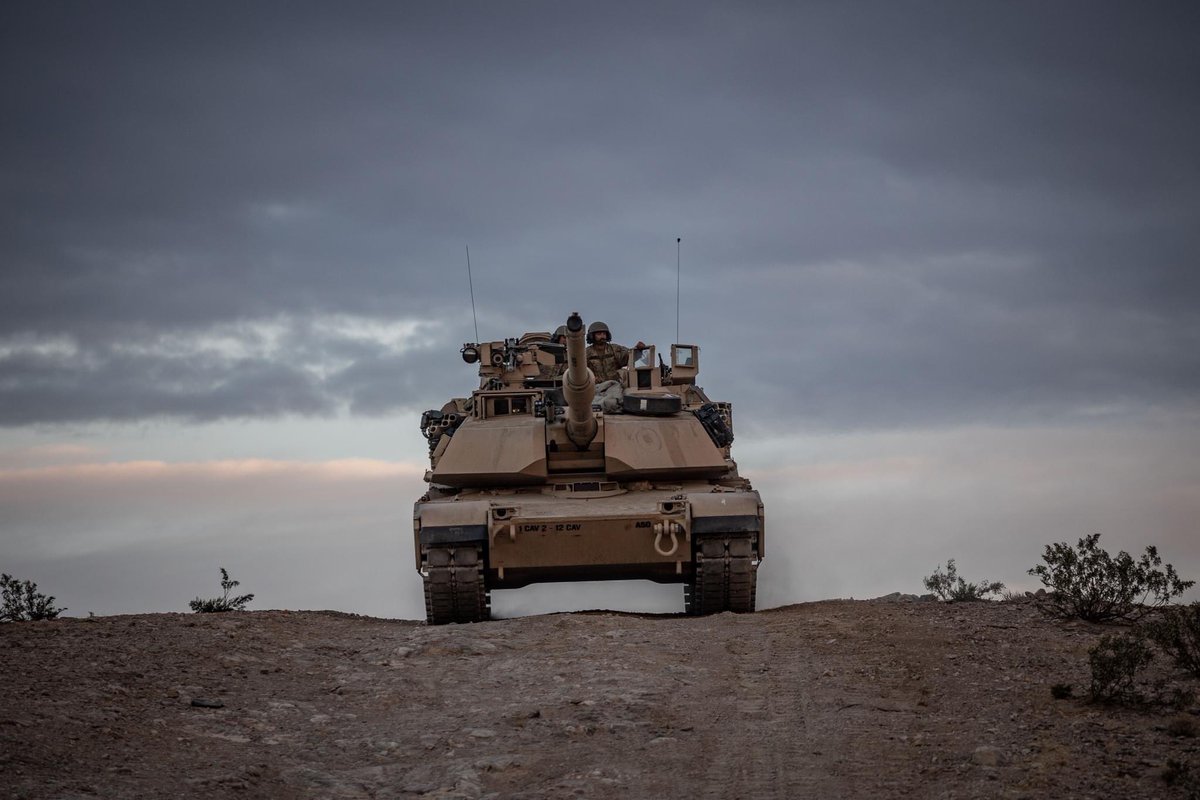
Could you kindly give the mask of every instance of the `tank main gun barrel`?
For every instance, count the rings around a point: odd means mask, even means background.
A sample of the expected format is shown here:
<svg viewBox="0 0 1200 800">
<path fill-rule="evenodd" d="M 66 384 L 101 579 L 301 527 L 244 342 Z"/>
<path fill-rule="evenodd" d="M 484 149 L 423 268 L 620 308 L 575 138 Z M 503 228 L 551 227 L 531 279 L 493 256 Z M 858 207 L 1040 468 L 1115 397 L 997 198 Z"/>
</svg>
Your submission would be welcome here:
<svg viewBox="0 0 1200 800">
<path fill-rule="evenodd" d="M 595 379 L 586 362 L 585 338 L 583 321 L 577 312 L 573 312 L 566 322 L 567 355 L 568 365 L 563 377 L 563 391 L 568 409 L 566 428 L 568 438 L 580 448 L 585 448 L 596 436 L 598 425 L 591 408 L 595 393 Z"/>
</svg>

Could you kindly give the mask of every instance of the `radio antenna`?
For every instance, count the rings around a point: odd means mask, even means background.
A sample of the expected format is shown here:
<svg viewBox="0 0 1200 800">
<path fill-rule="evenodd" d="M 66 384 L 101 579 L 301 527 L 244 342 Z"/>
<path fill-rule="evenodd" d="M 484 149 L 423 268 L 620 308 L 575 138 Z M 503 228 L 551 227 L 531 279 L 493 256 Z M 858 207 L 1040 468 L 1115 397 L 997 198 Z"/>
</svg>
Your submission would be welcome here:
<svg viewBox="0 0 1200 800">
<path fill-rule="evenodd" d="M 471 271 L 471 267 L 469 253 L 469 246 L 466 246 L 466 253 L 468 272 L 469 285 L 472 309 L 472 313 L 475 333 L 475 342 L 479 342 L 479 338 L 473 289 L 473 283 Z"/>
<path fill-rule="evenodd" d="M 677 237 L 677 321 L 675 342 L 679 344 L 680 340 L 679 324 L 680 316 L 680 257 L 681 237 Z"/>
</svg>

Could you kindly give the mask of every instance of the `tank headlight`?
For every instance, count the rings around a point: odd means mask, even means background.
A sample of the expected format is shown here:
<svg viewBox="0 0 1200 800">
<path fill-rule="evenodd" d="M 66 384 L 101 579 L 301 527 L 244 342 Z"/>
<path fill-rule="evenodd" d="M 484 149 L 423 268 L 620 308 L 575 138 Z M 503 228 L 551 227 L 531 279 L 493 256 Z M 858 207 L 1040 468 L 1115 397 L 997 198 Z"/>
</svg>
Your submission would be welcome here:
<svg viewBox="0 0 1200 800">
<path fill-rule="evenodd" d="M 461 351 L 463 361 L 469 364 L 473 364 L 479 361 L 480 356 L 477 347 L 465 345 Z"/>
</svg>

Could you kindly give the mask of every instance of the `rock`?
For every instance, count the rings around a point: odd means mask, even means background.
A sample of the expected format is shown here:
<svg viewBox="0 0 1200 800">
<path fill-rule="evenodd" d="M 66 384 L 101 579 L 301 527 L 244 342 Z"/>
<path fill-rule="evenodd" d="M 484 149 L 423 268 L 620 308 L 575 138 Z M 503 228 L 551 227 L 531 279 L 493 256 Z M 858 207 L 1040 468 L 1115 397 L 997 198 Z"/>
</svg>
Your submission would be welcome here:
<svg viewBox="0 0 1200 800">
<path fill-rule="evenodd" d="M 478 729 L 474 729 L 470 731 L 469 735 L 474 738 L 492 738 L 496 736 L 495 732 L 489 729 L 484 729 L 480 728 Z"/>
<path fill-rule="evenodd" d="M 652 747 L 664 745 L 673 744 L 678 741 L 676 738 L 663 736 L 652 739 L 648 742 L 648 746 L 652 746 Z"/>
<path fill-rule="evenodd" d="M 190 705 L 194 707 L 217 709 L 224 707 L 224 703 L 220 700 L 195 697 L 190 700 Z"/>
<path fill-rule="evenodd" d="M 500 772 L 521 764 L 520 758 L 515 755 L 501 755 L 477 760 L 473 765 L 475 769 L 487 772 Z"/>
<path fill-rule="evenodd" d="M 973 753 L 971 758 L 972 762 L 978 765 L 986 767 L 998 767 L 1007 763 L 1008 759 L 1006 754 L 1001 748 L 985 745 L 976 748 Z"/>
</svg>

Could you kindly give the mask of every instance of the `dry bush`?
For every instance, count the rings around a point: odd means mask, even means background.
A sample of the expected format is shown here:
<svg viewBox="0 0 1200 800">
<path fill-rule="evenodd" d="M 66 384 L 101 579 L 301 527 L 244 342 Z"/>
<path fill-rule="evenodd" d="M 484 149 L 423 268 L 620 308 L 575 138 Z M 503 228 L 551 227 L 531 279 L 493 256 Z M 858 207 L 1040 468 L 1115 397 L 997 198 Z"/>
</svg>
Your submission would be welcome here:
<svg viewBox="0 0 1200 800">
<path fill-rule="evenodd" d="M 1114 703 L 1140 703 L 1144 699 L 1136 686 L 1137 674 L 1153 660 L 1153 653 L 1142 638 L 1134 632 L 1120 636 L 1106 635 L 1089 651 L 1089 661 L 1091 669 L 1090 697 L 1093 702 Z"/>
<path fill-rule="evenodd" d="M 221 585 L 223 592 L 223 597 L 208 599 L 196 598 L 189 603 L 190 608 L 196 613 L 212 613 L 245 610 L 245 606 L 254 599 L 254 594 L 249 594 L 231 597 L 229 595 L 231 590 L 239 585 L 239 581 L 231 580 L 225 568 L 219 568 L 222 576 Z"/>
<path fill-rule="evenodd" d="M 1192 586 L 1196 582 L 1180 580 L 1171 564 L 1164 565 L 1154 546 L 1148 546 L 1144 554 L 1136 561 L 1124 550 L 1114 558 L 1098 545 L 1100 533 L 1083 537 L 1074 548 L 1066 543 L 1047 544 L 1043 557 L 1045 563 L 1031 568 L 1029 574 L 1039 577 L 1049 591 L 1042 607 L 1059 616 L 1099 622 L 1121 619 L 1138 619 L 1151 609 L 1162 606 Z"/>
<path fill-rule="evenodd" d="M 988 599 L 988 595 L 1000 593 L 1004 590 L 1004 584 L 1000 582 L 990 582 L 985 580 L 977 584 L 968 582 L 957 574 L 954 558 L 946 561 L 946 569 L 943 573 L 940 565 L 936 566 L 934 573 L 924 579 L 924 586 L 944 601 L 976 601 Z"/>
<path fill-rule="evenodd" d="M 1200 678 L 1200 602 L 1195 602 L 1187 606 L 1167 608 L 1159 618 L 1145 622 L 1143 628 L 1148 638 L 1156 644 L 1173 659 L 1176 665 L 1186 670 L 1196 677 Z"/>
<path fill-rule="evenodd" d="M 57 618 L 67 608 L 58 608 L 54 606 L 55 597 L 46 595 L 37 591 L 37 585 L 29 580 L 20 581 L 5 573 L 0 576 L 0 593 L 2 605 L 0 609 L 0 622 L 7 622 L 49 620 Z"/>
</svg>

